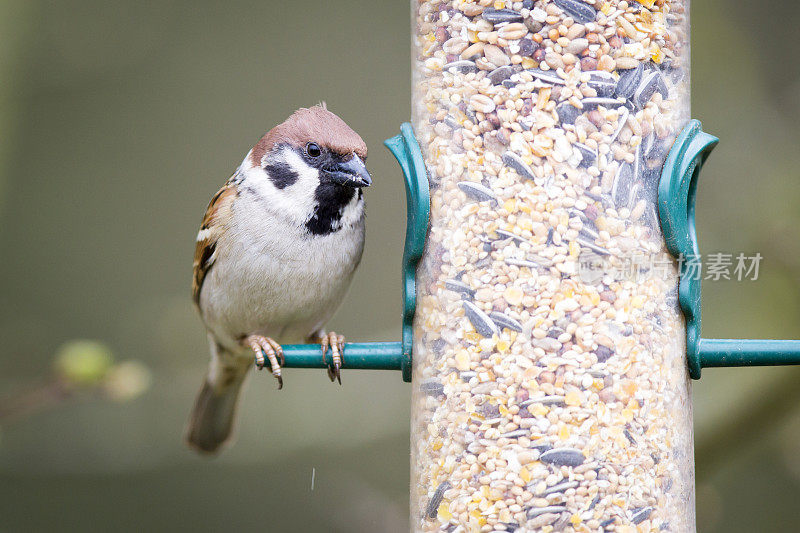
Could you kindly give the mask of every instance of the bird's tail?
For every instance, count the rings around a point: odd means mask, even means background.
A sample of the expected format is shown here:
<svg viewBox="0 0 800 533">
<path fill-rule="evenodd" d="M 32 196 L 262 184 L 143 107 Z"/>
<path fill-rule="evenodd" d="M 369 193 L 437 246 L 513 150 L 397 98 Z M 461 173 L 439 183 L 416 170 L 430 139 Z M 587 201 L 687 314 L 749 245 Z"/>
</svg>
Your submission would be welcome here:
<svg viewBox="0 0 800 533">
<path fill-rule="evenodd" d="M 241 389 L 250 366 L 234 359 L 230 354 L 224 353 L 216 346 L 212 344 L 212 360 L 209 372 L 197 396 L 188 424 L 186 438 L 187 444 L 201 453 L 215 453 L 228 441 L 231 436 L 235 420 L 237 404 Z"/>
</svg>

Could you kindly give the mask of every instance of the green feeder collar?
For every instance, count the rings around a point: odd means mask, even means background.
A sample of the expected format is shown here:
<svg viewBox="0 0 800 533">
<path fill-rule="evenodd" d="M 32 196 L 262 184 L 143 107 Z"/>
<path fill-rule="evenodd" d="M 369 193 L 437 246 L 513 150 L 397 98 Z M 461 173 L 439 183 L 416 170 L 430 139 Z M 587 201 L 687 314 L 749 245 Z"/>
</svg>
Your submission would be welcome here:
<svg viewBox="0 0 800 533">
<path fill-rule="evenodd" d="M 406 238 L 402 265 L 403 287 L 402 342 L 390 342 L 345 343 L 345 365 L 347 369 L 401 370 L 404 381 L 411 382 L 412 340 L 413 336 L 412 325 L 416 307 L 416 269 L 423 252 L 428 226 L 430 204 L 428 180 L 420 148 L 415 138 L 411 124 L 403 122 L 400 134 L 388 140 L 384 143 L 400 164 L 405 180 L 407 211 Z M 319 344 L 282 345 L 285 361 L 284 368 L 325 368 Z"/>
<path fill-rule="evenodd" d="M 760 366 L 800 364 L 800 340 L 701 339 L 701 283 L 698 275 L 688 275 L 696 265 L 689 260 L 700 257 L 695 227 L 695 201 L 698 175 L 711 150 L 719 143 L 717 138 L 702 131 L 700 122 L 692 119 L 679 135 L 668 155 L 661 174 L 658 191 L 658 207 L 661 225 L 668 250 L 679 262 L 680 280 L 678 294 L 680 308 L 685 316 L 687 361 L 692 379 L 700 379 L 702 367 Z"/>
</svg>

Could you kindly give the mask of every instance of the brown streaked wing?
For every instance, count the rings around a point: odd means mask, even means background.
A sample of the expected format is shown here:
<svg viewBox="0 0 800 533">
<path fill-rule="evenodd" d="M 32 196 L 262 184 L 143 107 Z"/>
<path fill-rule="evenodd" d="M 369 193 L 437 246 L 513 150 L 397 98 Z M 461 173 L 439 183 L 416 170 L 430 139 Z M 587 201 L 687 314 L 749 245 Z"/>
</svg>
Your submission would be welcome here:
<svg viewBox="0 0 800 533">
<path fill-rule="evenodd" d="M 231 204 L 237 193 L 236 186 L 229 182 L 216 193 L 210 202 L 203 218 L 195 250 L 193 266 L 192 296 L 195 303 L 199 305 L 200 293 L 204 279 L 214 262 L 216 248 L 219 238 L 227 229 L 227 225 L 231 215 Z"/>
</svg>

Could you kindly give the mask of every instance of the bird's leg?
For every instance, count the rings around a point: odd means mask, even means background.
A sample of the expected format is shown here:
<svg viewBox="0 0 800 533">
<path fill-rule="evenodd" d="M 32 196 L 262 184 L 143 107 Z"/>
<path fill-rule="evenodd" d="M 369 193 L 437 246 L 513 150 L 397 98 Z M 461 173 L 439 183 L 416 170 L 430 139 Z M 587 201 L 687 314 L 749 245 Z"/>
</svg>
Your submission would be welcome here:
<svg viewBox="0 0 800 533">
<path fill-rule="evenodd" d="M 330 346 L 332 363 L 327 368 L 327 373 L 332 383 L 335 379 L 341 385 L 341 375 L 340 370 L 344 364 L 344 357 L 345 337 L 334 332 L 330 332 L 326 334 L 320 333 L 317 337 L 322 349 L 323 363 L 327 365 L 326 354 Z"/>
<path fill-rule="evenodd" d="M 255 361 L 256 367 L 260 370 L 266 366 L 265 356 L 269 360 L 272 374 L 278 381 L 279 385 L 279 389 L 282 389 L 283 383 L 281 372 L 281 365 L 285 364 L 282 347 L 277 342 L 270 338 L 258 335 L 252 335 L 242 339 L 242 344 L 252 349 L 255 355 Z"/>
</svg>

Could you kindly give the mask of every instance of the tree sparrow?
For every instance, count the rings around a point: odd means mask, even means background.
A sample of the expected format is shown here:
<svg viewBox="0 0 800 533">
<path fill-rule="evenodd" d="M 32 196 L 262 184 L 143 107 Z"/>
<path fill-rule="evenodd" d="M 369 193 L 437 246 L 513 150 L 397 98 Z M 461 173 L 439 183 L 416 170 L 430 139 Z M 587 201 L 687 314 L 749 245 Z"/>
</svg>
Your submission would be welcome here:
<svg viewBox="0 0 800 533">
<path fill-rule="evenodd" d="M 332 352 L 327 374 L 340 382 L 344 337 L 322 329 L 343 298 L 362 255 L 365 231 L 362 189 L 372 183 L 365 165 L 368 149 L 359 135 L 323 104 L 300 109 L 261 138 L 228 181 L 211 199 L 198 234 L 194 260 L 192 294 L 208 333 L 211 355 L 210 367 L 191 414 L 187 435 L 188 444 L 203 452 L 214 452 L 230 437 L 240 388 L 255 357 L 259 369 L 268 363 L 281 389 L 282 343 L 315 341 L 321 344 L 323 362 L 328 348 Z"/>
</svg>

